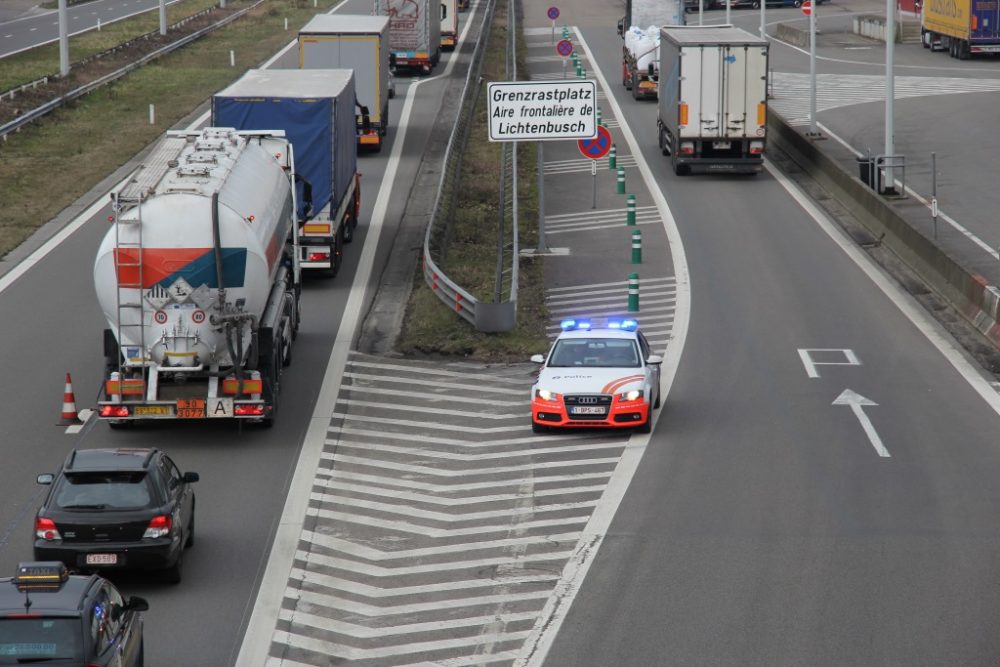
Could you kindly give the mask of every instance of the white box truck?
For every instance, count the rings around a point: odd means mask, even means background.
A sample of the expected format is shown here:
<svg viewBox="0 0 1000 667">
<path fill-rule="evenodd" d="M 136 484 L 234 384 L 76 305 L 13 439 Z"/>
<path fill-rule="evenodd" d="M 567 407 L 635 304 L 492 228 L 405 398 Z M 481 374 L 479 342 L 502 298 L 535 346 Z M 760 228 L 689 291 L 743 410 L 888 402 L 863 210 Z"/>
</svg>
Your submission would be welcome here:
<svg viewBox="0 0 1000 667">
<path fill-rule="evenodd" d="M 458 12 L 456 4 L 456 0 L 440 0 L 441 20 L 441 25 L 440 29 L 441 39 L 441 48 L 444 50 L 454 50 L 457 44 L 458 32 Z"/>
<path fill-rule="evenodd" d="M 330 14 L 322 14 L 314 17 L 298 33 L 299 67 L 303 69 L 354 69 L 356 98 L 359 105 L 369 110 L 369 122 L 366 127 L 362 113 L 356 114 L 358 144 L 379 151 L 386 135 L 389 122 L 389 44 L 388 39 L 389 19 L 383 16 Z"/>
<path fill-rule="evenodd" d="M 766 138 L 768 41 L 735 26 L 672 26 L 661 28 L 658 124 L 659 146 L 664 155 L 669 155 L 675 173 L 759 173 L 762 169 Z"/>
<path fill-rule="evenodd" d="M 440 59 L 441 45 L 441 22 L 439 0 L 377 0 L 377 14 L 388 17 L 390 22 L 389 37 L 391 62 L 394 69 L 407 69 L 425 74 L 429 74 Z"/>
</svg>

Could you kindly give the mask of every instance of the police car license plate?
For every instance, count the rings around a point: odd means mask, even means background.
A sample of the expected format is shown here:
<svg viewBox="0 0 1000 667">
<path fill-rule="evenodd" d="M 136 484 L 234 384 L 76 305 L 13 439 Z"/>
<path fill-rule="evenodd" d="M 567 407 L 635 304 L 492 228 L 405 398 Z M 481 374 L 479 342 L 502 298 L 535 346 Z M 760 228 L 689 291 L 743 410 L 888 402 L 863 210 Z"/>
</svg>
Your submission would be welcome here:
<svg viewBox="0 0 1000 667">
<path fill-rule="evenodd" d="M 86 554 L 86 565 L 113 565 L 117 564 L 117 554 Z"/>
<path fill-rule="evenodd" d="M 572 414 L 601 415 L 605 414 L 605 408 L 598 406 L 575 406 L 570 409 Z"/>
</svg>

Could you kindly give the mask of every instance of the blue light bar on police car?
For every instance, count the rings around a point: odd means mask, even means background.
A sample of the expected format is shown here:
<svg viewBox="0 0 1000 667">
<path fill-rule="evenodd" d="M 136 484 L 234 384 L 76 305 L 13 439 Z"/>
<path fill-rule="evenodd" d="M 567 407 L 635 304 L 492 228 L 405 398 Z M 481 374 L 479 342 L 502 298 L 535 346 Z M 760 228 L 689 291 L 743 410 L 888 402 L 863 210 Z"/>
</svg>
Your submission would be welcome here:
<svg viewBox="0 0 1000 667">
<path fill-rule="evenodd" d="M 614 319 L 608 321 L 607 328 L 628 331 L 635 331 L 638 326 L 638 322 L 633 319 L 628 319 L 620 320 Z"/>
<path fill-rule="evenodd" d="M 563 331 L 582 330 L 587 330 L 591 329 L 591 322 L 587 320 L 568 319 L 561 321 L 560 326 Z"/>
</svg>

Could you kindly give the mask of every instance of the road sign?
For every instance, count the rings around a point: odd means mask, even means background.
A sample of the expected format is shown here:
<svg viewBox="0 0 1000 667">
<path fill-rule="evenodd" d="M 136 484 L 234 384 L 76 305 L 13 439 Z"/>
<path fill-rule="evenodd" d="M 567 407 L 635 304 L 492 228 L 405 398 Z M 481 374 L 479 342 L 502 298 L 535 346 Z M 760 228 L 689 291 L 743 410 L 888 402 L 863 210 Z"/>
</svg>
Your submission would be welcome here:
<svg viewBox="0 0 1000 667">
<path fill-rule="evenodd" d="M 598 126 L 598 135 L 592 139 L 583 139 L 578 142 L 578 146 L 581 152 L 584 156 L 593 160 L 597 160 L 606 156 L 611 149 L 612 143 L 611 135 L 608 129 L 602 126 Z"/>
<path fill-rule="evenodd" d="M 548 8 L 547 13 L 548 18 L 554 21 L 559 17 L 560 13 L 559 9 L 554 6 Z"/>
<path fill-rule="evenodd" d="M 804 15 L 809 16 L 812 11 L 812 5 L 811 0 L 806 0 L 801 4 L 801 9 Z"/>
<path fill-rule="evenodd" d="M 556 49 L 558 54 L 565 58 L 567 58 L 571 56 L 574 50 L 574 46 L 571 41 L 564 39 L 558 42 Z"/>
<path fill-rule="evenodd" d="M 550 140 L 563 139 L 588 139 L 596 137 L 598 133 L 596 117 L 596 82 L 592 80 L 571 80 L 546 82 L 492 82 L 488 84 L 489 140 L 494 141 Z"/>
</svg>

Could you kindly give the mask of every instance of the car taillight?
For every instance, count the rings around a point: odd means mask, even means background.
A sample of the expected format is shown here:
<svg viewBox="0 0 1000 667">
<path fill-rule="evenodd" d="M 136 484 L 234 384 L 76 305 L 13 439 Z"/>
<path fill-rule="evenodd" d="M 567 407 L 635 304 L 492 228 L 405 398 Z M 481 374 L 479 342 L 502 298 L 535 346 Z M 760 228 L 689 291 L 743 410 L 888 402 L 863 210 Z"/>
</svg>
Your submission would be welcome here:
<svg viewBox="0 0 1000 667">
<path fill-rule="evenodd" d="M 40 517 L 36 519 L 35 529 L 37 538 L 49 541 L 60 540 L 61 537 L 53 520 L 48 518 L 42 518 Z"/>
<path fill-rule="evenodd" d="M 144 533 L 143 538 L 157 538 L 164 537 L 169 535 L 172 527 L 172 518 L 168 515 L 158 515 L 152 519 Z"/>
</svg>

